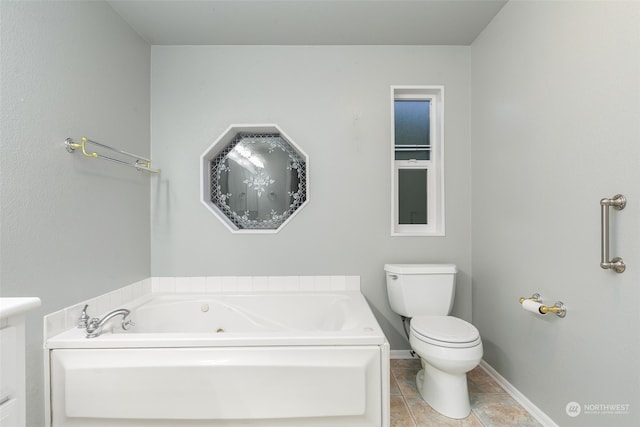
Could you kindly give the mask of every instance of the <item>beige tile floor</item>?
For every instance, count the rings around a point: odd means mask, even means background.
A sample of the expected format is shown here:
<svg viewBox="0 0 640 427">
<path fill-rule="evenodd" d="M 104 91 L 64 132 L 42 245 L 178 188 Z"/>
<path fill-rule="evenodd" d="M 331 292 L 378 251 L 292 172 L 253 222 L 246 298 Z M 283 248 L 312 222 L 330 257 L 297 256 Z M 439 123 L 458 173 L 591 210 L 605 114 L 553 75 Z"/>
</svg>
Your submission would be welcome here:
<svg viewBox="0 0 640 427">
<path fill-rule="evenodd" d="M 468 385 L 472 410 L 471 414 L 466 419 L 456 420 L 445 417 L 433 410 L 420 396 L 415 383 L 415 376 L 421 368 L 419 359 L 391 359 L 391 386 L 390 390 L 391 412 L 391 427 L 510 427 L 514 426 L 523 427 L 535 427 L 542 426 L 482 369 L 478 367 L 467 374 Z"/>
</svg>

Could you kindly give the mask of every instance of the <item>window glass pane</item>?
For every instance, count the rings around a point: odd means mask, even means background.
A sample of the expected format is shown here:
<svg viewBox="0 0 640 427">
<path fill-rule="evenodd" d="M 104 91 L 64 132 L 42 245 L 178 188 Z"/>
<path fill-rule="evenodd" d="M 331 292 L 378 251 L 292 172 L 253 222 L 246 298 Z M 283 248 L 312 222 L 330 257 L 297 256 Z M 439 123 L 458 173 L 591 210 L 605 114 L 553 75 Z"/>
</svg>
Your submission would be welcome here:
<svg viewBox="0 0 640 427">
<path fill-rule="evenodd" d="M 407 160 L 411 159 L 422 160 L 430 160 L 430 125 L 429 121 L 430 113 L 430 100 L 394 100 L 394 106 L 395 160 Z"/>
<path fill-rule="evenodd" d="M 398 212 L 399 224 L 427 224 L 427 169 L 398 169 Z"/>
</svg>

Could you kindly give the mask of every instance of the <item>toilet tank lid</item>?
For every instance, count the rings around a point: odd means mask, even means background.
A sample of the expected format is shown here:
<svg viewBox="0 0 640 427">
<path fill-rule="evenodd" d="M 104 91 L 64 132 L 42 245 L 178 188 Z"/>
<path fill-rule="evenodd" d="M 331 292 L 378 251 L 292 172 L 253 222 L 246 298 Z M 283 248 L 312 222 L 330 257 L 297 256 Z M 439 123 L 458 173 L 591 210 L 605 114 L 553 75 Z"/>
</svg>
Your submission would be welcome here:
<svg viewBox="0 0 640 427">
<path fill-rule="evenodd" d="M 385 264 L 384 268 L 386 272 L 398 274 L 449 274 L 456 273 L 457 271 L 456 265 L 452 264 Z"/>
</svg>

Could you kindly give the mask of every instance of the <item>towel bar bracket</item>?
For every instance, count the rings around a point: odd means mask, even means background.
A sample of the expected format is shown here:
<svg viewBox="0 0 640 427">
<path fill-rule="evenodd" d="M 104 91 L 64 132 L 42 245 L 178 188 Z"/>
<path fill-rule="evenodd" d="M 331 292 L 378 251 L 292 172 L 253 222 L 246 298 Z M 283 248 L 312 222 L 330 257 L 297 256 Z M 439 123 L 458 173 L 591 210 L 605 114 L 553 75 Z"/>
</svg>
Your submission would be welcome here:
<svg viewBox="0 0 640 427">
<path fill-rule="evenodd" d="M 603 206 L 610 206 L 617 210 L 621 210 L 625 208 L 627 201 L 624 195 L 620 194 L 616 194 L 613 198 L 610 199 L 606 198 L 601 199 L 600 204 Z"/>
<path fill-rule="evenodd" d="M 76 149 L 76 148 L 80 148 L 80 144 L 76 143 L 70 138 L 66 138 L 65 140 L 65 144 L 66 150 L 70 153 L 74 153 Z"/>
</svg>

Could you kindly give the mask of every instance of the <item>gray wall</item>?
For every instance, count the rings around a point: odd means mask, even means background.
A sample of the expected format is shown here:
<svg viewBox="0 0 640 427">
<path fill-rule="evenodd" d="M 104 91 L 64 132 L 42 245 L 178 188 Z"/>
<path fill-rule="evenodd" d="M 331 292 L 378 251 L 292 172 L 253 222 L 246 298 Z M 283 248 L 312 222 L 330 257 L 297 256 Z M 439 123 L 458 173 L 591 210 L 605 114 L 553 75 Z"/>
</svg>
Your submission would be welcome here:
<svg viewBox="0 0 640 427">
<path fill-rule="evenodd" d="M 84 135 L 142 154 L 149 153 L 149 86 L 150 48 L 103 2 L 15 2 L 1 1 L 1 40 L 0 237 L 0 292 L 2 296 L 39 296 L 43 306 L 27 316 L 27 426 L 38 426 L 43 424 L 42 315 L 150 276 L 149 225 L 149 177 L 126 167 L 66 153 L 63 142 L 66 137 L 79 138 Z"/>
<path fill-rule="evenodd" d="M 152 272 L 153 276 L 261 275 L 360 275 L 363 289 L 394 349 L 408 348 L 398 316 L 389 311 L 382 265 L 392 262 L 452 262 L 460 266 L 458 293 L 454 313 L 464 318 L 471 318 L 470 259 L 469 47 L 172 47 L 152 46 L 152 155 L 162 169 L 161 181 L 152 183 Z M 199 157 L 229 125 L 243 123 L 276 123 L 310 156 L 310 203 L 276 235 L 241 235 L 233 234 L 199 202 Z M 445 84 L 445 133 L 446 237 L 390 237 L 390 86 L 400 84 L 414 85 Z"/>
<path fill-rule="evenodd" d="M 151 72 L 149 47 L 103 2 L 1 2 L 0 289 L 1 296 L 40 296 L 44 306 L 28 317 L 28 425 L 39 426 L 42 419 L 41 315 L 151 275 L 226 275 L 353 274 L 362 276 L 363 289 L 395 349 L 407 348 L 398 318 L 388 308 L 382 267 L 385 262 L 455 262 L 461 269 L 454 315 L 471 319 L 471 258 L 473 254 L 473 319 L 482 333 L 486 360 L 561 426 L 638 425 L 640 389 L 635 364 L 640 357 L 639 314 L 633 305 L 639 298 L 639 250 L 640 70 L 640 9 L 635 2 L 510 2 L 471 47 L 153 47 Z M 272 235 L 233 235 L 199 201 L 199 156 L 230 123 L 272 123 L 280 125 L 310 156 L 311 202 L 280 233 Z M 389 86 L 397 84 L 444 84 L 446 88 L 446 238 L 390 237 Z M 158 180 L 109 163 L 69 155 L 61 144 L 65 137 L 86 135 L 144 154 L 149 150 L 149 105 L 152 104 L 153 162 L 164 170 Z M 622 276 L 599 268 L 599 199 L 622 192 L 631 200 L 624 211 L 612 213 L 616 240 L 611 253 L 623 256 L 630 267 Z M 569 307 L 567 319 L 537 318 L 521 309 L 516 298 L 540 291 L 548 303 L 561 298 Z M 631 404 L 631 415 L 567 417 L 564 406 L 572 400 L 584 404 Z"/>
<path fill-rule="evenodd" d="M 637 364 L 640 359 L 640 315 L 636 305 L 640 297 L 640 31 L 640 2 L 509 2 L 471 47 L 472 57 L 473 259 L 473 298 L 474 320 L 483 336 L 485 360 L 561 426 L 640 426 L 640 386 Z M 624 193 L 630 201 L 624 211 L 612 212 L 614 242 L 611 255 L 623 256 L 629 267 L 624 274 L 600 269 L 600 199 Z M 569 308 L 566 319 L 540 318 L 519 308 L 518 297 L 540 292 L 548 304 L 562 299 Z M 630 404 L 630 415 L 581 414 L 571 419 L 564 410 L 572 400 L 581 404 Z"/>
</svg>

